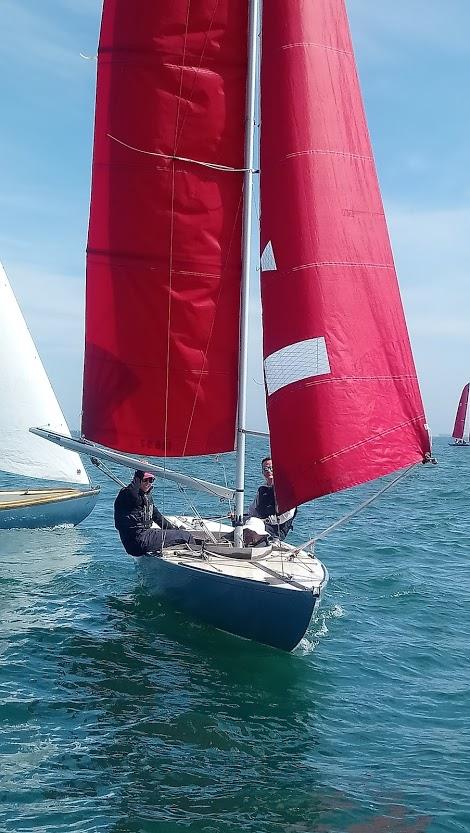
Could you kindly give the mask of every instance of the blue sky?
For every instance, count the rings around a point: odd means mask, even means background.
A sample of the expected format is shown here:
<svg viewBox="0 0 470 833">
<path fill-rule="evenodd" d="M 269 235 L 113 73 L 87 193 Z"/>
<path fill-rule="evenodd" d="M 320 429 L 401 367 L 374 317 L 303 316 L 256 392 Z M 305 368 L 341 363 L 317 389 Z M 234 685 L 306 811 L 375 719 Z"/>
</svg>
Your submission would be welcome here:
<svg viewBox="0 0 470 833">
<path fill-rule="evenodd" d="M 470 38 L 470 0 L 349 0 L 348 7 L 360 77 L 407 319 L 429 422 L 434 433 L 450 432 L 460 389 L 470 376 Z M 0 138 L 0 255 L 71 428 L 79 425 L 83 336 L 84 256 L 87 230 L 96 64 L 79 56 L 96 54 L 102 0 L 1 0 L 0 97 L 2 112 Z M 261 371 L 255 348 L 260 340 L 254 336 L 250 374 L 250 423 L 252 428 L 263 428 Z"/>
</svg>

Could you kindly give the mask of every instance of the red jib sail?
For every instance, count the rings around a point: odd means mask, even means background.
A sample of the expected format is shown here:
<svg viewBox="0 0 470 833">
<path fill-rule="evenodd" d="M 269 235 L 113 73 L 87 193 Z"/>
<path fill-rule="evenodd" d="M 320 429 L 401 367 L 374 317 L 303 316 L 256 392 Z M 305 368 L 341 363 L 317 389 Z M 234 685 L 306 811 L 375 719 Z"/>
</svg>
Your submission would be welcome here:
<svg viewBox="0 0 470 833">
<path fill-rule="evenodd" d="M 462 391 L 457 410 L 454 427 L 452 434 L 452 437 L 456 439 L 463 439 L 465 428 L 465 423 L 466 419 L 468 402 L 470 383 L 467 383 L 464 387 Z"/>
<path fill-rule="evenodd" d="M 86 333 L 82 433 L 88 438 L 119 450 L 148 455 L 193 455 L 234 449 L 237 399 L 243 173 L 195 164 L 192 160 L 239 169 L 243 167 L 246 87 L 247 0 L 144 0 L 136 4 L 127 0 L 105 0 L 99 48 L 91 208 L 87 256 Z"/>
<path fill-rule="evenodd" d="M 360 92 L 344 2 L 340 0 L 293 3 L 273 0 L 264 4 L 261 85 L 261 205 L 262 295 L 265 373 L 268 416 L 278 505 L 281 511 L 311 499 L 379 477 L 423 458 L 430 444 L 392 256 Z"/>
</svg>

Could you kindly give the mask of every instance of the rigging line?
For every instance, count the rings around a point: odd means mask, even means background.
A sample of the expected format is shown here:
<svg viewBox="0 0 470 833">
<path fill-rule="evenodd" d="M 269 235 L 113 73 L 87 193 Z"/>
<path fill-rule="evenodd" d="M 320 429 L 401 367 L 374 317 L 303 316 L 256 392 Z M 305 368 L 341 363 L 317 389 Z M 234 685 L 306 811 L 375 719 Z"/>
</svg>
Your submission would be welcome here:
<svg viewBox="0 0 470 833">
<path fill-rule="evenodd" d="M 182 100 L 183 79 L 185 64 L 187 40 L 188 39 L 189 21 L 191 5 L 191 0 L 188 0 L 187 6 L 186 21 L 183 44 L 183 48 L 182 61 L 180 69 L 180 78 L 179 91 L 177 99 L 177 109 L 175 121 L 175 127 L 174 140 L 173 153 L 176 154 L 176 151 L 178 139 L 178 126 L 179 116 Z"/>
<path fill-rule="evenodd" d="M 204 563 L 217 574 L 223 574 L 223 570 L 218 568 L 210 559 L 206 558 L 196 549 L 192 549 L 190 545 L 187 545 L 189 550 L 189 557 L 195 560 L 201 561 L 204 560 Z M 192 567 L 200 570 L 205 568 L 198 567 L 194 567 L 194 565 L 190 563 L 184 562 L 179 562 L 186 566 Z"/>
<path fill-rule="evenodd" d="M 169 401 L 169 377 L 171 330 L 171 310 L 172 288 L 173 252 L 175 218 L 174 217 L 175 191 L 175 161 L 173 158 L 172 167 L 171 206 L 169 266 L 168 293 L 167 343 L 165 395 L 164 448 L 164 465 L 166 468 L 167 450 L 168 419 Z M 183 83 L 183 74 L 189 25 L 189 19 L 191 4 L 191 0 L 188 0 L 186 16 L 186 21 L 183 45 L 182 65 L 180 73 L 180 86 L 177 101 L 177 110 L 176 114 L 173 153 L 174 156 L 176 151 L 178 132 L 178 123 Z"/>
<path fill-rule="evenodd" d="M 217 455 L 217 460 L 222 467 L 224 479 L 224 484 L 228 489 L 228 483 L 227 472 L 225 463 L 225 459 L 221 455 Z M 230 518 L 232 512 L 234 512 L 235 505 L 234 502 L 234 498 L 229 502 L 230 512 L 224 517 Z"/>
<path fill-rule="evenodd" d="M 291 552 L 290 557 L 293 558 L 302 550 L 309 546 L 313 545 L 318 541 L 323 539 L 334 530 L 348 521 L 363 510 L 410 473 L 418 464 L 414 463 L 408 467 L 397 475 L 393 480 L 388 483 L 381 489 L 334 523 L 318 534 Z"/>
<path fill-rule="evenodd" d="M 222 466 L 223 475 L 224 479 L 224 484 L 227 489 L 228 487 L 227 473 L 224 459 L 220 454 L 216 455 L 216 460 L 218 464 Z M 233 509 L 233 501 L 229 502 L 229 506 Z"/>
<path fill-rule="evenodd" d="M 215 536 L 209 529 L 206 525 L 205 520 L 200 514 L 197 508 L 188 496 L 186 490 L 179 484 L 178 489 L 183 495 L 186 500 L 188 507 L 193 511 L 194 515 L 201 523 L 202 528 L 203 528 L 213 543 L 216 543 L 216 539 Z M 193 533 L 198 531 L 193 529 Z"/>
<path fill-rule="evenodd" d="M 227 488 L 228 487 L 227 476 L 226 468 L 224 459 L 220 456 L 222 455 L 217 455 L 217 462 L 221 465 L 223 473 L 224 479 L 224 484 Z"/>
<path fill-rule="evenodd" d="M 174 210 L 175 198 L 175 160 L 173 159 L 171 166 L 171 195 L 170 228 L 170 240 L 169 263 L 168 288 L 167 343 L 165 394 L 164 439 L 164 468 L 166 471 L 168 432 L 169 392 L 170 356 L 171 330 L 171 315 L 173 260 L 174 228 L 175 224 Z M 173 149 L 175 155 L 176 147 L 178 131 L 178 120 L 181 101 L 181 97 L 183 81 L 183 69 L 182 67 L 180 75 L 180 85 L 175 123 L 174 144 Z M 186 19 L 186 23 L 183 46 L 182 66 L 183 68 L 186 52 L 186 48 L 191 0 L 188 0 Z M 163 512 L 165 508 L 165 501 L 166 493 L 164 484 L 163 493 Z"/>
<path fill-rule="evenodd" d="M 261 564 L 259 560 L 253 562 L 257 569 L 278 580 L 282 583 L 291 585 L 297 589 L 306 592 L 312 592 L 299 582 L 298 582 L 291 576 L 277 571 L 268 567 L 264 564 Z M 222 554 L 206 549 L 207 554 L 216 558 L 226 558 L 225 554 Z"/>
<path fill-rule="evenodd" d="M 126 484 L 110 471 L 106 465 L 96 457 L 91 457 L 90 460 L 92 464 L 103 472 L 107 476 L 117 484 L 125 489 Z"/>
<path fill-rule="evenodd" d="M 224 480 L 224 484 L 227 489 L 228 487 L 228 482 L 227 473 L 224 456 L 217 453 L 216 457 L 216 461 L 222 468 Z M 227 519 L 231 517 L 231 513 L 234 509 L 234 499 L 229 500 L 229 504 L 230 510 L 224 517 Z M 218 520 L 222 521 L 222 518 L 206 518 L 206 520 Z"/>
<path fill-rule="evenodd" d="M 255 213 L 257 218 L 258 224 L 259 225 L 261 221 L 261 208 L 260 204 L 259 191 L 254 191 L 253 194 L 253 200 L 255 207 Z M 257 173 L 260 171 L 254 170 L 253 173 Z"/>
<path fill-rule="evenodd" d="M 244 173 L 250 171 L 253 173 L 259 173 L 258 169 L 240 167 L 240 168 L 199 160 L 173 154 L 168 154 L 150 151 L 132 145 L 108 133 L 108 138 L 133 151 L 146 155 L 175 161 L 179 161 L 193 164 L 224 172 Z"/>
<path fill-rule="evenodd" d="M 204 518 L 203 520 L 217 522 L 220 524 L 223 523 L 227 523 L 227 521 L 229 517 L 227 514 L 225 514 L 221 516 L 213 516 Z"/>
<path fill-rule="evenodd" d="M 199 59 L 199 64 L 193 77 L 193 82 L 191 90 L 186 100 L 187 104 L 179 130 L 178 125 L 179 107 L 177 116 L 175 142 L 174 148 L 175 152 L 180 139 L 189 109 L 189 105 L 192 103 L 196 86 L 196 83 L 209 39 L 209 34 L 211 33 L 214 20 L 219 4 L 219 0 L 216 0 L 209 25 L 206 31 L 205 39 Z M 189 25 L 189 17 L 191 0 L 188 0 L 188 8 L 186 24 L 185 41 L 181 71 L 181 88 L 182 86 L 183 72 L 185 68 L 186 45 L 186 41 Z"/>
<path fill-rule="evenodd" d="M 203 360 L 193 401 L 193 406 L 188 425 L 183 451 L 183 456 L 185 454 L 193 421 L 204 372 L 206 366 L 208 353 L 215 325 L 217 308 L 221 297 L 223 282 L 222 277 L 225 273 L 230 256 L 236 228 L 238 224 L 238 220 L 242 203 L 244 187 L 242 186 L 238 205 L 231 233 L 225 261 L 221 270 L 221 278 L 214 306 L 214 313 L 203 356 Z"/>
<path fill-rule="evenodd" d="M 278 579 L 283 583 L 288 584 L 301 591 L 306 592 L 311 592 L 311 590 L 295 580 L 292 576 L 283 572 L 281 573 L 269 568 L 264 564 L 259 563 L 261 562 L 256 562 L 257 568 L 269 575 Z M 284 561 L 282 558 L 282 568 L 284 571 Z"/>
<path fill-rule="evenodd" d="M 167 339 L 166 375 L 165 386 L 165 404 L 164 427 L 164 468 L 166 471 L 167 457 L 168 412 L 169 408 L 169 366 L 171 329 L 171 310 L 172 288 L 173 243 L 174 239 L 174 212 L 175 190 L 175 166 L 173 162 L 172 171 L 171 206 L 170 237 L 169 266 L 168 293 Z M 164 502 L 165 500 L 165 483 L 164 485 Z"/>
<path fill-rule="evenodd" d="M 384 437 L 396 431 L 400 430 L 420 421 L 424 418 L 423 414 L 416 416 L 390 428 L 376 433 L 362 440 L 358 441 L 318 459 L 316 463 L 321 464 L 332 459 L 333 459 L 376 440 Z"/>
</svg>

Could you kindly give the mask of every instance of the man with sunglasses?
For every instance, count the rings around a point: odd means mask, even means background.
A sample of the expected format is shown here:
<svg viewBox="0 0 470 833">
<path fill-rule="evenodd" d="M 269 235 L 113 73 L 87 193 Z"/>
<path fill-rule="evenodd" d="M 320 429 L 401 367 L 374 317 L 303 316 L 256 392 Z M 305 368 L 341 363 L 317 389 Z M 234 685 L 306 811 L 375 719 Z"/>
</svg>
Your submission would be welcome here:
<svg viewBox="0 0 470 833">
<path fill-rule="evenodd" d="M 292 509 L 282 514 L 278 514 L 275 497 L 272 460 L 271 457 L 265 457 L 261 463 L 262 470 L 266 483 L 258 488 L 255 498 L 246 513 L 250 517 L 261 518 L 265 524 L 266 530 L 271 537 L 284 540 L 293 526 L 293 520 L 297 512 L 297 508 Z"/>
<path fill-rule="evenodd" d="M 180 530 L 164 517 L 154 505 L 151 493 L 155 477 L 152 473 L 137 470 L 130 484 L 120 490 L 114 504 L 114 521 L 124 547 L 127 553 L 136 557 L 151 553 L 160 553 L 163 547 L 171 546 L 194 541 L 192 534 L 184 530 Z M 151 527 L 154 521 L 159 528 Z"/>
</svg>

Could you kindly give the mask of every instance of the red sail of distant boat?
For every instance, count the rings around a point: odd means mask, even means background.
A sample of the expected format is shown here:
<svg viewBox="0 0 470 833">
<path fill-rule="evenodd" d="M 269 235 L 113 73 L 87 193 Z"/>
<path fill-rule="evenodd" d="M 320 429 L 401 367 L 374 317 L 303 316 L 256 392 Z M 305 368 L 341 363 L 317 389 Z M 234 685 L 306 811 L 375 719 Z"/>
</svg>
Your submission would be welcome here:
<svg viewBox="0 0 470 833">
<path fill-rule="evenodd" d="M 376 478 L 422 459 L 429 448 L 429 437 L 404 316 L 360 92 L 344 0 L 318 0 L 314 3 L 287 3 L 283 0 L 264 3 L 261 79 L 261 282 L 264 340 L 264 361 L 268 416 L 278 505 L 281 511 L 314 498 Z"/>
<path fill-rule="evenodd" d="M 247 0 L 158 0 L 142 0 L 138 3 L 107 0 L 104 5 L 99 49 L 91 208 L 87 255 L 86 332 L 82 432 L 88 439 L 136 454 L 174 456 L 215 453 L 234 449 L 237 400 L 243 177 L 247 59 Z M 188 159 L 227 167 L 231 170 L 199 165 Z"/>
<path fill-rule="evenodd" d="M 457 410 L 454 427 L 452 434 L 452 438 L 461 440 L 464 438 L 465 426 L 467 412 L 470 384 L 468 382 L 464 387 L 462 391 Z"/>
</svg>

